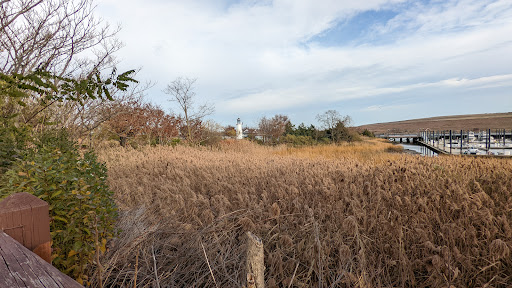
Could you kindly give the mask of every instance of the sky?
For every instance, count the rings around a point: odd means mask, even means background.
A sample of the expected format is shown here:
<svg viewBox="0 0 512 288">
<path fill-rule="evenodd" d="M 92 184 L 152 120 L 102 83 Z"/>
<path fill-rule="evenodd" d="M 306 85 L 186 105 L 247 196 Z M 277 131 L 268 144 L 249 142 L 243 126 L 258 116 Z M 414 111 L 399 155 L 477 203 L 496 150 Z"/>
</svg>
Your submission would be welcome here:
<svg viewBox="0 0 512 288">
<path fill-rule="evenodd" d="M 151 81 L 155 84 L 146 93 L 146 99 L 168 111 L 179 113 L 179 109 L 162 90 L 177 77 L 197 78 L 194 88 L 197 104 L 208 102 L 216 107 L 210 118 L 222 125 L 234 125 L 238 116 L 246 126 L 257 126 L 259 119 L 279 114 L 287 115 L 293 123 L 317 124 L 316 115 L 332 109 L 351 117 L 355 125 L 438 116 L 512 111 L 512 0 L 425 0 L 417 1 L 395 0 L 264 0 L 260 1 L 206 0 L 98 0 L 96 13 L 108 23 L 123 27 L 117 36 L 125 45 L 117 54 L 119 71 L 141 68 L 136 78 L 143 82 Z"/>
</svg>

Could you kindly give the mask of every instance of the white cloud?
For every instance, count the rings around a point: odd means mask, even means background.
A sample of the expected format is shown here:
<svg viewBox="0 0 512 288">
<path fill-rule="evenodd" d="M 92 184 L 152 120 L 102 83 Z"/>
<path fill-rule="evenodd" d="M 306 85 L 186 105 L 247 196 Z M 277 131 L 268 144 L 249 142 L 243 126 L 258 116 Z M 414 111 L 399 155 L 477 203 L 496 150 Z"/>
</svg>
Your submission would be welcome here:
<svg viewBox="0 0 512 288">
<path fill-rule="evenodd" d="M 103 16 L 112 23 L 122 22 L 124 28 L 119 37 L 127 44 L 120 54 L 127 68 L 143 66 L 141 76 L 160 82 L 150 95 L 157 100 L 163 97 L 161 91 L 166 83 L 178 76 L 198 77 L 197 92 L 217 103 L 217 117 L 223 121 L 243 112 L 248 119 L 252 114 L 283 109 L 304 109 L 306 105 L 328 106 L 335 102 L 372 97 L 382 97 L 419 89 L 435 89 L 436 93 L 447 93 L 448 89 L 483 89 L 509 86 L 512 60 L 512 4 L 509 0 L 491 1 L 450 0 L 433 2 L 430 6 L 414 2 L 378 0 L 366 1 L 312 1 L 282 0 L 258 2 L 245 1 L 227 7 L 227 1 L 162 1 L 110 0 L 99 3 Z M 361 12 L 387 8 L 395 9 L 398 15 L 383 25 L 373 27 L 374 31 L 367 35 L 368 39 L 358 39 L 359 46 L 342 45 L 326 47 L 320 42 L 309 43 L 308 40 Z M 360 109 L 373 106 L 362 103 Z M 387 41 L 372 42 L 378 37 Z M 311 111 L 313 116 L 322 111 Z"/>
<path fill-rule="evenodd" d="M 388 110 L 407 109 L 411 107 L 413 105 L 403 104 L 399 104 L 395 105 L 372 105 L 361 109 L 361 111 L 374 113 L 375 112 L 379 112 Z"/>
<path fill-rule="evenodd" d="M 505 75 L 498 75 L 478 78 L 474 79 L 460 78 L 453 78 L 444 80 L 439 83 L 451 87 L 466 87 L 474 89 L 479 89 L 493 87 L 503 87 L 512 86 L 512 74 L 507 74 Z"/>
</svg>

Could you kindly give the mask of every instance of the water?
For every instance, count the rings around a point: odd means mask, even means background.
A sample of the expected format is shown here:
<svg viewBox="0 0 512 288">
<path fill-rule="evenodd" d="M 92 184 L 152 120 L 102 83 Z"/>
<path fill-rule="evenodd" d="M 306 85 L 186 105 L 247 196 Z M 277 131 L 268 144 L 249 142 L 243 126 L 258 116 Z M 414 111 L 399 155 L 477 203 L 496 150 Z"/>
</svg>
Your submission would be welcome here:
<svg viewBox="0 0 512 288">
<path fill-rule="evenodd" d="M 435 152 L 426 147 L 421 145 L 405 144 L 400 144 L 404 149 L 413 151 L 423 156 L 427 156 L 431 157 L 438 156 L 438 153 Z"/>
</svg>

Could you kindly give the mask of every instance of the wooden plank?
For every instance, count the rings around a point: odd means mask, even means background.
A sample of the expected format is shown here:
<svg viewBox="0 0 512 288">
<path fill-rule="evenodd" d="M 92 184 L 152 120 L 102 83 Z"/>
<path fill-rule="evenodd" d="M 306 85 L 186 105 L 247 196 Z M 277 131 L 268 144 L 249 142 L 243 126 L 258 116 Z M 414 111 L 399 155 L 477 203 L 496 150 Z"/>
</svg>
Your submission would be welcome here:
<svg viewBox="0 0 512 288">
<path fill-rule="evenodd" d="M 20 265 L 21 271 L 18 276 L 22 279 L 23 282 L 26 287 L 36 287 L 40 286 L 45 287 L 44 283 L 39 278 L 32 270 L 30 267 L 30 262 L 24 253 L 20 252 L 16 245 L 12 245 L 6 244 L 9 242 L 4 241 L 4 247 L 6 247 L 6 251 L 14 256 L 16 261 L 16 266 Z M 12 263 L 6 263 L 11 267 Z"/>
<path fill-rule="evenodd" d="M 0 232 L 0 282 L 0 287 L 4 283 L 9 284 L 7 287 L 60 288 L 82 288 L 84 287 L 49 264 L 3 232 Z"/>
<path fill-rule="evenodd" d="M 31 259 L 33 263 L 39 263 L 39 265 L 32 265 L 31 268 L 37 267 L 40 271 L 38 273 L 39 277 L 45 277 L 45 279 L 51 279 L 55 286 L 49 286 L 52 287 L 57 287 L 68 288 L 66 287 L 75 288 L 82 288 L 84 287 L 70 277 L 64 274 L 54 267 L 35 254 L 26 249 L 25 251 L 27 258 Z M 25 248 L 20 246 L 18 247 Z"/>
<path fill-rule="evenodd" d="M 22 268 L 17 261 L 14 255 L 10 252 L 9 246 L 13 245 L 18 242 L 8 241 L 7 234 L 0 232 L 0 249 L 1 257 L 6 264 L 7 269 L 1 273 L 6 273 L 6 277 L 11 277 L 16 283 L 16 287 L 27 287 L 24 282 L 23 277 L 24 273 Z"/>
<path fill-rule="evenodd" d="M 20 210 L 29 209 L 32 207 L 36 207 L 48 205 L 46 202 L 31 194 L 24 192 L 12 194 L 5 198 L 0 202 L 0 214 L 3 214 L 5 212 L 16 211 Z"/>
<path fill-rule="evenodd" d="M 34 242 L 32 251 L 49 263 L 51 263 L 51 245 L 50 226 L 50 222 L 48 206 L 45 202 L 46 205 L 42 206 L 41 205 L 32 207 L 33 227 L 33 240 Z"/>
<path fill-rule="evenodd" d="M 50 229 L 49 228 L 49 220 L 46 226 L 48 227 L 38 227 L 35 219 L 42 217 L 48 217 L 48 209 L 44 210 L 46 209 L 39 207 L 32 207 L 31 209 L 32 215 L 32 235 L 34 243 L 34 246 L 36 246 L 42 243 L 47 242 L 42 240 L 41 229 L 46 228 Z M 31 250 L 35 249 L 37 247 L 34 247 Z M 48 231 L 48 235 L 50 235 L 49 233 Z"/>
<path fill-rule="evenodd" d="M 32 207 L 32 211 L 34 220 L 33 227 L 34 225 L 34 236 L 38 243 L 45 243 L 51 241 L 50 232 L 50 224 L 49 211 L 48 204 L 44 206 L 36 206 Z"/>
<path fill-rule="evenodd" d="M 22 224 L 20 211 L 23 211 L 30 207 L 27 202 L 31 202 L 31 197 L 36 197 L 27 193 L 17 193 L 8 196 L 0 202 L 0 217 L 5 217 L 1 214 L 6 214 L 7 221 L 6 225 L 2 228 L 6 233 L 14 239 L 23 244 L 24 243 L 23 234 L 23 224 Z"/>
<path fill-rule="evenodd" d="M 19 211 L 21 217 L 21 221 L 20 222 L 23 228 L 22 227 L 23 235 L 23 240 L 22 244 L 29 249 L 32 250 L 34 249 L 33 244 L 36 244 L 32 242 L 33 232 L 33 220 L 32 209 L 33 208 L 29 207 L 27 208 Z"/>
<path fill-rule="evenodd" d="M 58 282 L 54 281 L 46 272 L 45 270 L 41 268 L 38 262 L 34 257 L 35 255 L 26 249 L 20 249 L 23 247 L 19 245 L 13 245 L 11 249 L 11 253 L 18 255 L 17 260 L 21 267 L 22 267 L 29 277 L 29 279 L 33 279 L 31 285 L 34 285 L 44 287 L 49 287 L 56 286 L 61 287 Z"/>
<path fill-rule="evenodd" d="M 48 204 L 44 201 L 28 193 L 17 193 L 9 196 L 0 202 L 0 218 L 1 224 L 0 229 L 32 251 L 33 251 L 49 263 L 51 263 L 51 240 L 49 224 L 49 217 Z"/>
<path fill-rule="evenodd" d="M 44 202 L 44 201 L 28 193 L 24 192 L 20 193 L 11 194 L 0 202 L 0 211 L 13 211 L 22 210 L 30 207 L 32 202 L 39 200 Z"/>
<path fill-rule="evenodd" d="M 1 243 L 0 246 L 0 283 L 6 287 L 19 287 L 17 284 L 16 279 L 12 277 L 13 276 L 9 273 L 9 269 L 3 256 L 4 252 Z"/>
<path fill-rule="evenodd" d="M 0 218 L 3 218 L 4 220 L 4 225 L 1 227 L 4 232 L 6 229 L 14 227 L 13 216 L 12 217 L 13 212 L 11 211 L 6 211 L 2 213 L 4 215 L 0 215 Z M 0 211 L 4 211 L 2 210 L 0 210 Z"/>
<path fill-rule="evenodd" d="M 0 209 L 0 231 L 3 231 L 3 228 L 8 226 L 7 225 L 6 213 L 1 211 Z"/>
</svg>

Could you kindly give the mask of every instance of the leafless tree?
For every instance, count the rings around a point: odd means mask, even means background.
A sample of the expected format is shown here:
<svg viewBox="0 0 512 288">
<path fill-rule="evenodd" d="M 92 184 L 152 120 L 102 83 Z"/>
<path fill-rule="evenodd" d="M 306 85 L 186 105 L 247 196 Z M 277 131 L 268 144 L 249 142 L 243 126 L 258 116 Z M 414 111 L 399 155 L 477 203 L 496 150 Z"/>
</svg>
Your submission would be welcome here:
<svg viewBox="0 0 512 288">
<path fill-rule="evenodd" d="M 278 114 L 271 118 L 262 117 L 260 120 L 258 127 L 259 132 L 262 134 L 264 142 L 272 141 L 276 141 L 279 137 L 283 135 L 286 129 L 286 126 L 290 121 L 286 115 Z"/>
<path fill-rule="evenodd" d="M 208 120 L 203 123 L 202 122 L 201 129 L 200 137 L 199 141 L 203 144 L 213 146 L 219 143 L 220 139 L 221 140 L 224 129 L 221 125 L 217 123 L 212 120 Z"/>
<path fill-rule="evenodd" d="M 85 77 L 111 66 L 116 62 L 112 54 L 122 46 L 115 36 L 119 29 L 110 29 L 109 25 L 94 17 L 93 13 L 95 8 L 93 0 L 0 0 L 0 70 L 5 73 L 12 73 L 25 74 L 40 68 L 49 71 L 58 76 L 72 76 Z"/>
<path fill-rule="evenodd" d="M 205 117 L 212 114 L 214 111 L 214 105 L 206 103 L 200 105 L 196 105 L 196 94 L 194 91 L 194 85 L 197 79 L 193 79 L 185 77 L 179 77 L 166 86 L 164 92 L 172 97 L 168 101 L 176 102 L 179 106 L 184 115 L 185 123 L 187 131 L 187 140 L 192 141 L 193 135 L 198 134 L 192 129 L 197 129 L 198 127 L 197 123 L 202 122 Z"/>
<path fill-rule="evenodd" d="M 1 6 L 0 11 L 0 30 L 2 31 L 19 17 L 24 14 L 31 10 L 35 7 L 43 2 L 43 0 L 34 0 L 20 1 L 2 0 L 0 3 Z"/>
<path fill-rule="evenodd" d="M 73 136 L 83 140 L 85 136 L 89 136 L 90 144 L 92 141 L 92 134 L 97 129 L 105 122 L 119 115 L 132 113 L 127 107 L 140 106 L 144 104 L 144 100 L 145 92 L 153 86 L 153 83 L 144 83 L 146 84 L 137 83 L 131 87 L 126 91 L 116 91 L 112 96 L 113 100 L 99 99 L 89 99 L 80 104 L 77 102 L 68 102 L 51 109 L 53 115 L 57 118 L 55 122 L 61 123 L 65 127 L 72 128 Z"/>
<path fill-rule="evenodd" d="M 113 69 L 116 63 L 114 53 L 123 46 L 116 38 L 119 27 L 113 29 L 94 16 L 94 0 L 0 0 L 0 72 L 7 74 L 19 74 L 26 75 L 38 69 L 47 71 L 58 77 L 64 77 L 77 79 L 83 79 L 106 70 Z M 102 116 L 110 114 L 99 112 L 110 111 L 119 101 L 111 103 L 107 101 L 90 99 L 84 102 L 61 102 L 57 99 L 48 100 L 33 92 L 28 99 L 24 99 L 25 107 L 18 106 L 16 112 L 24 122 L 34 124 L 49 121 L 53 122 L 60 117 L 63 122 L 57 122 L 65 127 L 81 122 L 80 129 L 85 128 L 88 132 L 98 127 L 98 123 L 102 122 Z M 113 90 L 109 93 L 113 95 L 119 92 L 117 99 L 129 97 L 129 93 L 123 93 Z"/>
<path fill-rule="evenodd" d="M 336 129 L 339 123 L 340 123 L 344 126 L 348 126 L 351 122 L 351 118 L 348 116 L 342 116 L 338 111 L 334 110 L 327 110 L 326 112 L 317 115 L 316 118 L 322 125 L 324 129 L 329 130 L 331 134 L 331 141 L 335 141 L 336 137 L 336 133 L 338 129 Z"/>
</svg>

